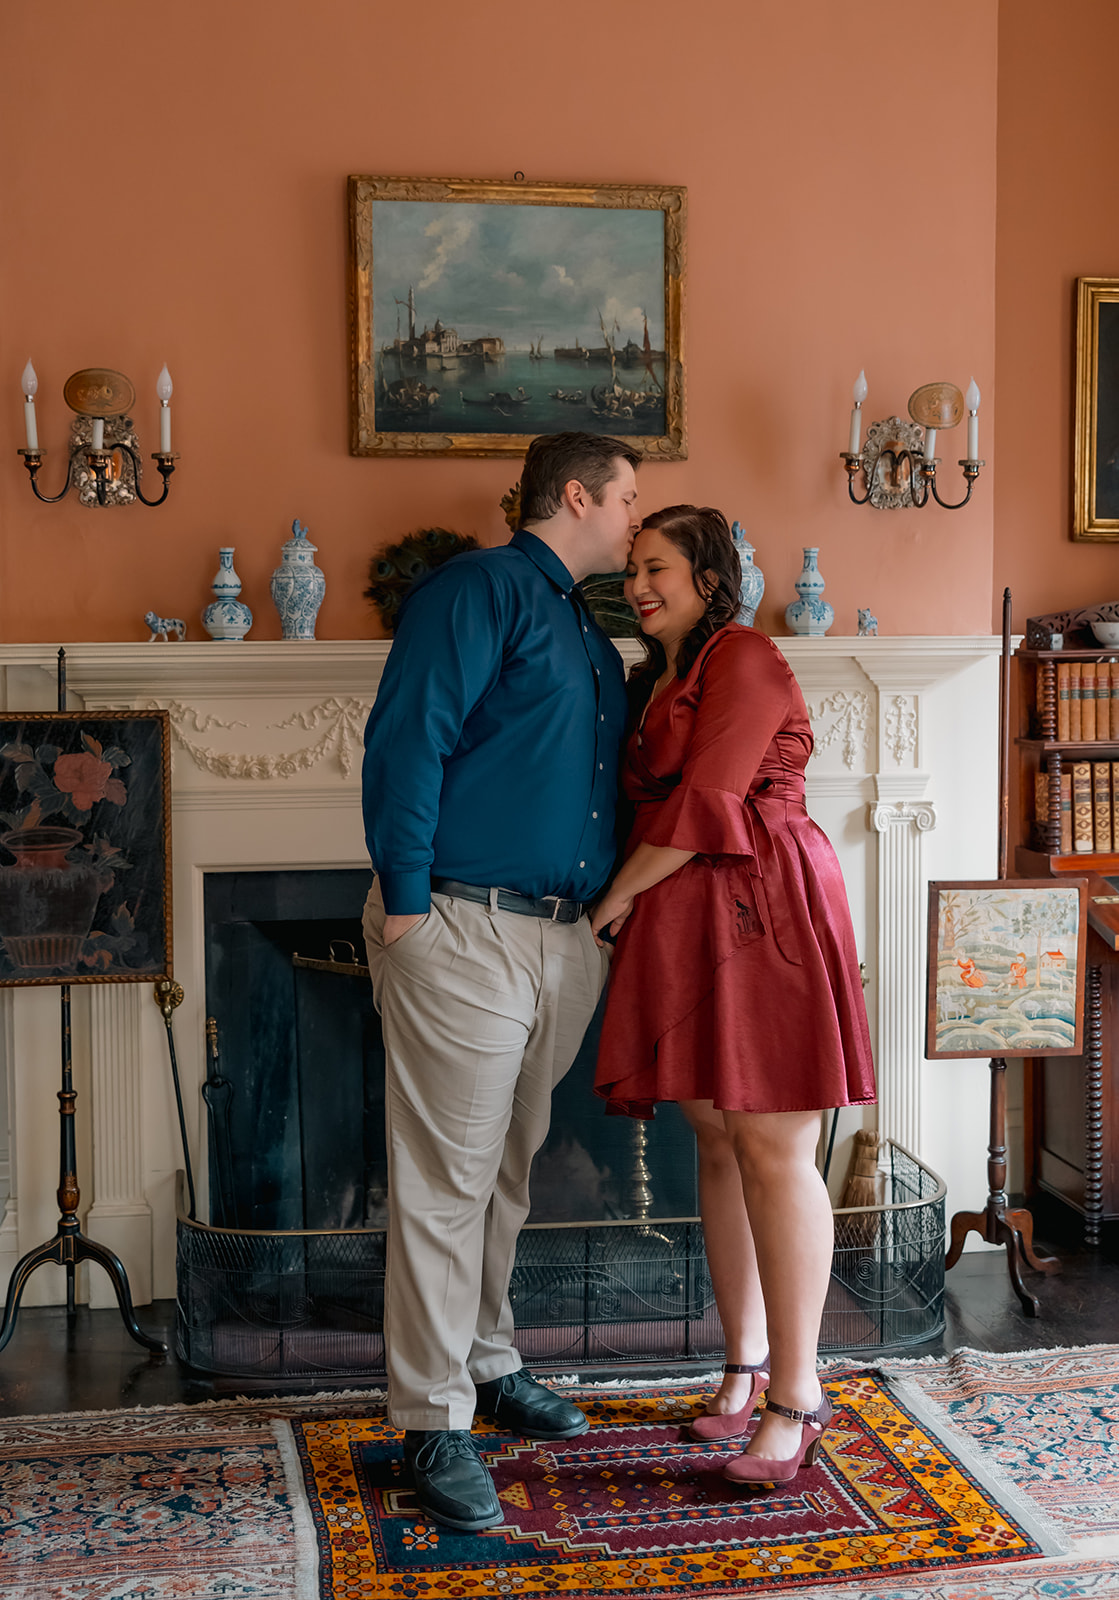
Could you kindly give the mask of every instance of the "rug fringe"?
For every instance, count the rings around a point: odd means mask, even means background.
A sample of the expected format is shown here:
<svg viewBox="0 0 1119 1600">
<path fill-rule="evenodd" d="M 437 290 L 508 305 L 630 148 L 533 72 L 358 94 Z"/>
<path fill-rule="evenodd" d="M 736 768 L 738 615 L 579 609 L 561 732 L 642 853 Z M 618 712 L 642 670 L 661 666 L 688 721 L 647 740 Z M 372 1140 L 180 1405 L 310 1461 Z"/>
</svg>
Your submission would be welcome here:
<svg viewBox="0 0 1119 1600">
<path fill-rule="evenodd" d="M 319 1600 L 319 1547 L 301 1463 L 290 1424 L 278 1418 L 271 1422 L 287 1484 L 296 1548 L 295 1586 L 293 1600 Z"/>
</svg>

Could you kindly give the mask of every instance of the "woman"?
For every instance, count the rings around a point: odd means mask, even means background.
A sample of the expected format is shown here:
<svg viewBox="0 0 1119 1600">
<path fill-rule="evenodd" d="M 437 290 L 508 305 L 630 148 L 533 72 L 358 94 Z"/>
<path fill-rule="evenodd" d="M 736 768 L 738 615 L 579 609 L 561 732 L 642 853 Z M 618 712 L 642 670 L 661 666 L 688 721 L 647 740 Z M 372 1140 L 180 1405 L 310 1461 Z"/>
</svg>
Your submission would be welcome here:
<svg viewBox="0 0 1119 1600">
<path fill-rule="evenodd" d="M 874 1078 L 858 962 L 842 878 L 832 847 L 804 810 L 804 773 L 813 741 L 804 699 L 782 655 L 767 637 L 736 623 L 740 566 L 726 520 L 718 511 L 680 505 L 646 518 L 632 549 L 624 589 L 640 623 L 648 660 L 630 676 L 632 718 L 623 783 L 636 812 L 624 863 L 591 917 L 593 932 L 618 936 L 595 1079 L 597 1091 L 629 1116 L 650 1116 L 656 1100 L 676 1101 L 698 1136 L 700 1200 L 707 1254 L 728 1354 L 722 1385 L 690 1430 L 703 1441 L 743 1438 L 762 1390 L 768 1388 L 767 1407 L 747 1446 L 725 1470 L 732 1482 L 784 1482 L 813 1460 L 831 1411 L 816 1374 L 816 1349 L 832 1258 L 832 1209 L 814 1162 L 822 1108 L 873 1102 Z"/>
</svg>

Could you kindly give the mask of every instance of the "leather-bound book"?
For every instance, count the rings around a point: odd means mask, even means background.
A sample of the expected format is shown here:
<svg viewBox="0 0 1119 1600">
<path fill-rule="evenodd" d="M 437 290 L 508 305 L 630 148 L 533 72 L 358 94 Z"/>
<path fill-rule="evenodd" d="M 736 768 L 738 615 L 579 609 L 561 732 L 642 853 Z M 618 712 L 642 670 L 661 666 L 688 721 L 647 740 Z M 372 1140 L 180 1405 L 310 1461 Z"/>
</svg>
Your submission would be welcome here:
<svg viewBox="0 0 1119 1600">
<path fill-rule="evenodd" d="M 1077 742 L 1082 738 L 1081 706 L 1081 662 L 1070 662 L 1068 666 L 1070 685 L 1069 695 L 1070 741 Z"/>
<path fill-rule="evenodd" d="M 1061 773 L 1060 786 L 1060 854 L 1071 854 L 1073 850 L 1072 805 L 1072 782 L 1070 773 L 1066 771 Z M 1113 796 L 1116 794 L 1113 776 Z M 1115 766 L 1119 770 L 1119 762 Z"/>
<path fill-rule="evenodd" d="M 1069 705 L 1070 671 L 1069 663 L 1065 662 L 1057 665 L 1057 687 L 1058 691 L 1057 714 L 1057 737 L 1059 741 L 1068 741 L 1070 737 L 1069 728 Z"/>
<path fill-rule="evenodd" d="M 1109 693 L 1108 700 L 1110 711 L 1108 738 L 1112 740 L 1119 740 L 1119 660 L 1113 660 L 1108 664 L 1109 672 Z M 1099 721 L 1099 714 L 1097 710 L 1097 732 Z"/>
<path fill-rule="evenodd" d="M 1096 697 L 1096 684 L 1097 670 L 1095 662 L 1083 662 L 1081 672 L 1081 738 L 1085 741 L 1093 741 L 1097 738 Z"/>
<path fill-rule="evenodd" d="M 1091 765 L 1087 762 L 1075 762 L 1072 767 L 1072 806 L 1073 848 L 1075 853 L 1092 852 L 1094 844 L 1094 823 L 1091 772 Z"/>
<path fill-rule="evenodd" d="M 1111 763 L 1104 761 L 1092 762 L 1093 809 L 1094 813 L 1094 847 L 1096 852 L 1110 853 L 1112 849 L 1112 810 Z"/>
</svg>

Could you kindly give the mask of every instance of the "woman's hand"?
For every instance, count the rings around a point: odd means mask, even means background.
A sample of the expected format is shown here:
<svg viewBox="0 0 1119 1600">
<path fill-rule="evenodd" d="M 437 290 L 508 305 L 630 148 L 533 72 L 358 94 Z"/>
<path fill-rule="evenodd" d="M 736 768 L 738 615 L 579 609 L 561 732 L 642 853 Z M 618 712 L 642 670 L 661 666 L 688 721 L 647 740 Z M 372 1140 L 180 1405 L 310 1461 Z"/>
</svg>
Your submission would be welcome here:
<svg viewBox="0 0 1119 1600">
<path fill-rule="evenodd" d="M 607 890 L 591 914 L 591 929 L 597 943 L 601 948 L 609 942 L 599 937 L 600 930 L 607 926 L 611 935 L 616 937 L 622 926 L 633 910 L 634 896 L 620 896 L 612 885 Z"/>
</svg>

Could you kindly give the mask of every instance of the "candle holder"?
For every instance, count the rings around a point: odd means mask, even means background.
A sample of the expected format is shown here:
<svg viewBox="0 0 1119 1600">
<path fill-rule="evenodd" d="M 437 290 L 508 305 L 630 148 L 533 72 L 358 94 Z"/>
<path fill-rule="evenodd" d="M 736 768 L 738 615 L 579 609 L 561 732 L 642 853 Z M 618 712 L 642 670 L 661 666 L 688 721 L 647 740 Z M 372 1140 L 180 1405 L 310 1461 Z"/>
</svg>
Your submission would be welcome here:
<svg viewBox="0 0 1119 1600">
<path fill-rule="evenodd" d="M 37 479 L 47 452 L 39 447 L 19 449 L 36 498 L 47 504 L 58 503 L 74 488 L 83 505 L 104 507 L 129 504 L 137 500 L 148 506 L 160 506 L 168 497 L 170 475 L 174 472 L 178 454 L 164 449 L 151 454 L 162 480 L 162 492 L 155 498 L 148 497 L 141 486 L 142 466 L 139 445 L 128 410 L 135 402 L 135 389 L 126 376 L 108 369 L 84 369 L 71 375 L 64 387 L 64 399 L 76 414 L 72 424 L 65 483 L 59 493 L 50 496 L 41 490 Z M 29 405 L 37 383 L 29 389 L 24 379 Z M 161 393 L 161 404 L 166 409 L 167 401 Z"/>
<path fill-rule="evenodd" d="M 908 407 L 912 422 L 893 417 L 873 423 L 862 450 L 839 453 L 848 475 L 848 495 L 854 505 L 868 504 L 878 509 L 923 508 L 932 500 L 947 510 L 960 509 L 969 502 L 974 484 L 986 461 L 969 455 L 959 461 L 967 487 L 962 499 L 951 503 L 942 497 L 937 486 L 937 470 L 942 458 L 926 452 L 940 430 L 956 426 L 965 412 L 964 396 L 954 384 L 938 383 L 922 386 L 910 396 Z M 973 384 L 968 396 L 968 411 L 972 424 L 978 407 L 978 390 L 974 390 L 975 405 L 971 405 Z M 861 470 L 867 492 L 856 494 L 855 477 Z M 857 439 L 858 427 L 853 423 L 853 439 Z M 861 399 L 856 398 L 856 413 L 861 407 Z"/>
</svg>

